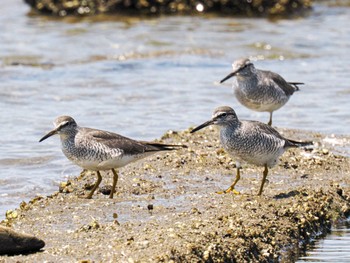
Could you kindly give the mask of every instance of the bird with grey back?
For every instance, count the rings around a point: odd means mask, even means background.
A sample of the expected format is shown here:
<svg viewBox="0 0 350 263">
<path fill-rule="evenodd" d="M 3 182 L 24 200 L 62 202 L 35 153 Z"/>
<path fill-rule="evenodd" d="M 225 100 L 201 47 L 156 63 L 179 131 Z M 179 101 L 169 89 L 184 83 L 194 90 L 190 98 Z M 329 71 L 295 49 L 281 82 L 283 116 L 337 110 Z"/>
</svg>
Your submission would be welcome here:
<svg viewBox="0 0 350 263">
<path fill-rule="evenodd" d="M 187 147 L 184 145 L 175 145 L 163 144 L 155 142 L 151 142 L 137 141 L 111 132 L 78 126 L 74 119 L 68 116 L 59 116 L 54 122 L 55 128 L 40 139 L 39 142 L 43 141 L 51 136 L 56 134 L 60 135 L 61 143 L 61 147 L 64 154 L 68 159 L 77 165 L 87 170 L 96 171 L 97 175 L 97 180 L 93 188 L 87 197 L 88 199 L 92 198 L 93 194 L 98 187 L 102 180 L 100 171 L 107 170 L 111 170 L 113 174 L 113 184 L 109 197 L 113 198 L 118 179 L 118 172 L 114 169 L 122 167 L 134 161 L 141 159 L 157 152 L 173 150 Z"/>
<path fill-rule="evenodd" d="M 233 83 L 234 94 L 239 102 L 246 107 L 253 110 L 261 112 L 269 112 L 270 116 L 268 124 L 272 126 L 272 118 L 273 112 L 285 105 L 294 92 L 299 90 L 298 85 L 305 84 L 301 82 L 286 82 L 281 76 L 274 72 L 261 70 L 255 68 L 253 63 L 248 59 L 238 59 L 232 65 L 233 71 L 219 82 L 221 83 L 234 76 L 236 77 Z"/>
<path fill-rule="evenodd" d="M 223 147 L 232 157 L 237 158 L 236 163 L 236 176 L 234 181 L 228 189 L 217 193 L 227 193 L 232 192 L 238 194 L 239 192 L 235 190 L 235 186 L 240 179 L 240 170 L 242 161 L 259 166 L 263 166 L 264 168 L 263 176 L 258 195 L 262 194 L 264 185 L 268 174 L 268 169 L 276 165 L 280 156 L 289 148 L 299 147 L 311 145 L 313 142 L 300 142 L 284 138 L 275 129 L 268 125 L 257 121 L 239 120 L 234 110 L 227 106 L 217 107 L 212 115 L 212 119 L 200 125 L 192 130 L 191 134 L 201 129 L 210 125 L 217 125 L 220 129 L 220 140 Z"/>
</svg>

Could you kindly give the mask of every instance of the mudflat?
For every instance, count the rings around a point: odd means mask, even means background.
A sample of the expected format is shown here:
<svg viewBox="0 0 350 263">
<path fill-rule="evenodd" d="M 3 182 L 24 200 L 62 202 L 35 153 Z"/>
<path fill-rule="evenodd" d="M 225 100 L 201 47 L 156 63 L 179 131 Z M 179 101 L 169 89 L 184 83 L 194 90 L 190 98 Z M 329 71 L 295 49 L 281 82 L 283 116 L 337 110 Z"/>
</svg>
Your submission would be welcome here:
<svg viewBox="0 0 350 263">
<path fill-rule="evenodd" d="M 37 197 L 27 203 L 22 202 L 17 210 L 7 212 L 7 219 L 1 223 L 17 231 L 34 235 L 44 240 L 46 245 L 42 251 L 34 254 L 0 257 L 0 262 L 193 262 L 293 262 L 309 242 L 319 235 L 327 233 L 332 225 L 350 215 L 350 171 L 349 152 L 344 147 L 349 144 L 350 138 L 345 136 L 332 136 L 297 130 L 278 129 L 285 137 L 296 140 L 312 140 L 316 143 L 314 149 L 290 149 L 282 157 L 279 164 L 270 170 L 262 196 L 256 196 L 261 182 L 263 168 L 245 164 L 241 172 L 241 178 L 236 187 L 240 195 L 215 193 L 228 187 L 235 177 L 235 161 L 220 146 L 217 128 L 207 128 L 191 135 L 188 130 L 180 132 L 169 131 L 161 138 L 160 142 L 186 144 L 189 148 L 155 155 L 121 168 L 115 199 L 109 199 L 108 195 L 112 181 L 112 174 L 108 172 L 102 174 L 103 179 L 99 192 L 90 200 L 84 198 L 96 179 L 95 174 L 87 172 L 60 184 L 58 192 L 46 197 Z"/>
</svg>

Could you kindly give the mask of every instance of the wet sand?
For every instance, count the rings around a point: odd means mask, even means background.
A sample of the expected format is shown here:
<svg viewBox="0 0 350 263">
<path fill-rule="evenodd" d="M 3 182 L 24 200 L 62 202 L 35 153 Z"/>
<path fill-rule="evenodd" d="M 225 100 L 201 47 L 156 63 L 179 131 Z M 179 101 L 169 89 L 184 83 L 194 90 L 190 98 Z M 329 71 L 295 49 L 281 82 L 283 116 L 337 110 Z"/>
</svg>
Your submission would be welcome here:
<svg viewBox="0 0 350 263">
<path fill-rule="evenodd" d="M 293 130 L 279 130 L 288 138 L 299 140 L 312 140 L 316 142 L 314 150 L 292 149 L 287 151 L 277 166 L 271 169 L 262 197 L 256 196 L 261 180 L 263 168 L 244 164 L 241 179 L 237 185 L 240 195 L 226 194 L 220 195 L 215 192 L 224 189 L 232 183 L 235 173 L 234 160 L 223 151 L 218 141 L 218 131 L 213 127 L 191 135 L 189 131 L 179 132 L 169 132 L 162 137 L 161 142 L 186 144 L 190 148 L 156 155 L 121 168 L 116 194 L 113 200 L 108 198 L 108 189 L 112 182 L 112 175 L 104 172 L 100 190 L 91 200 L 83 199 L 96 179 L 95 174 L 85 173 L 62 184 L 59 191 L 47 197 L 38 197 L 27 203 L 23 202 L 17 210 L 7 213 L 7 219 L 1 222 L 17 231 L 34 235 L 44 240 L 46 245 L 43 251 L 35 254 L 0 257 L 0 262 L 81 262 L 244 262 L 293 262 L 303 250 L 305 246 L 317 236 L 326 233 L 330 227 L 350 214 L 350 171 L 349 158 L 339 154 L 339 147 L 335 148 L 328 142 L 350 143 L 347 137 L 331 137 L 320 134 Z"/>
</svg>

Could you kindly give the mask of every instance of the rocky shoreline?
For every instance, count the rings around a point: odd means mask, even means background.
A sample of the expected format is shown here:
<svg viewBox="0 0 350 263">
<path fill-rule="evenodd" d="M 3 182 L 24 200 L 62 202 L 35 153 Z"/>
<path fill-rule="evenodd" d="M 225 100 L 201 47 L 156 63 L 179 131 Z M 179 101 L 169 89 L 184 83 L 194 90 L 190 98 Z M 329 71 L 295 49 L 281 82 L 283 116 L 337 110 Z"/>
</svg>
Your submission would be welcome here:
<svg viewBox="0 0 350 263">
<path fill-rule="evenodd" d="M 169 0 L 165 1 L 161 0 L 81 0 L 25 0 L 26 3 L 32 7 L 32 9 L 42 14 L 58 16 L 65 16 L 69 15 L 80 16 L 92 15 L 104 13 L 121 15 L 120 14 L 148 15 L 153 14 L 187 14 L 214 13 L 226 15 L 255 16 L 286 16 L 297 15 L 305 11 L 310 10 L 312 0 L 291 0 L 287 1 L 281 0 L 253 0 L 249 1 L 229 0 L 207 0 L 203 1 L 191 0 Z"/>
<path fill-rule="evenodd" d="M 28 255 L 2 256 L 0 262 L 78 262 L 223 262 L 294 262 L 306 245 L 319 235 L 327 233 L 332 225 L 350 216 L 350 157 L 339 155 L 337 146 L 350 143 L 347 137 L 332 137 L 304 131 L 278 129 L 288 138 L 299 140 L 314 140 L 317 146 L 312 150 L 294 149 L 286 152 L 277 166 L 271 170 L 263 196 L 255 196 L 260 184 L 262 169 L 249 165 L 243 167 L 241 180 L 236 187 L 240 195 L 227 194 L 219 195 L 217 191 L 229 186 L 235 173 L 234 161 L 221 149 L 216 128 L 208 128 L 195 134 L 189 134 L 189 130 L 182 132 L 168 132 L 162 137 L 161 142 L 187 144 L 189 148 L 150 157 L 120 169 L 120 178 L 117 188 L 118 192 L 112 201 L 107 194 L 112 181 L 112 175 L 104 173 L 100 191 L 91 201 L 83 198 L 95 180 L 95 175 L 85 173 L 60 185 L 60 190 L 48 197 L 38 197 L 27 203 L 23 202 L 17 210 L 7 212 L 6 219 L 1 224 L 14 230 L 34 235 L 44 240 L 47 245 L 42 252 Z"/>
</svg>

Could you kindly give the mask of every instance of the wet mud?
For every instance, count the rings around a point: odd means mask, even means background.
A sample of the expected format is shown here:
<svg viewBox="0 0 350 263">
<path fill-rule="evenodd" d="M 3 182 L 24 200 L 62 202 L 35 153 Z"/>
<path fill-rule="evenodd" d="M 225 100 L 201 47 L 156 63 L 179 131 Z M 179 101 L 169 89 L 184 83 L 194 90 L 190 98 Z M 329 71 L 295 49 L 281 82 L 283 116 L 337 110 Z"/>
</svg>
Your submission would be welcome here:
<svg viewBox="0 0 350 263">
<path fill-rule="evenodd" d="M 350 214 L 349 157 L 342 153 L 342 148 L 350 142 L 348 137 L 333 137 L 304 131 L 290 130 L 279 130 L 285 137 L 297 140 L 315 140 L 315 149 L 290 149 L 283 155 L 278 165 L 270 170 L 262 197 L 257 196 L 264 168 L 243 164 L 242 176 L 236 187 L 240 195 L 215 193 L 220 190 L 225 189 L 232 183 L 235 173 L 235 161 L 223 151 L 220 145 L 217 128 L 207 128 L 191 135 L 188 130 L 181 132 L 168 131 L 159 141 L 189 145 L 187 149 L 158 154 L 131 164 L 121 169 L 116 193 L 113 200 L 108 198 L 113 175 L 108 172 L 102 174 L 103 179 L 99 192 L 90 200 L 84 199 L 96 178 L 95 174 L 87 172 L 60 184 L 56 193 L 46 197 L 37 197 L 27 203 L 22 202 L 18 209 L 7 212 L 6 219 L 1 223 L 15 230 L 34 235 L 44 240 L 46 245 L 43 251 L 35 254 L 0 257 L 0 262 L 78 262 L 282 262 L 293 262 L 308 244 L 318 236 L 327 233 L 332 225 L 346 218 Z"/>
</svg>

